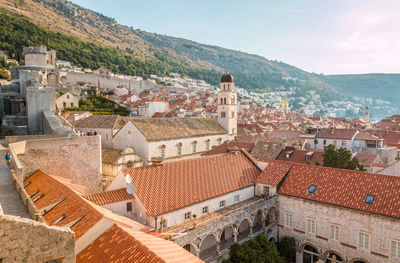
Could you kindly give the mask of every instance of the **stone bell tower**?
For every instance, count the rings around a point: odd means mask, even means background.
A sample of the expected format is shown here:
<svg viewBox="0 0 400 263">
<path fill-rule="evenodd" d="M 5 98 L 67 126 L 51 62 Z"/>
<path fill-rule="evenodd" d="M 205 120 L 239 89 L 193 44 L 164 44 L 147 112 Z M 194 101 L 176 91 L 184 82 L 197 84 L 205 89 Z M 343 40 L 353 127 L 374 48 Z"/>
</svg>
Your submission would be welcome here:
<svg viewBox="0 0 400 263">
<path fill-rule="evenodd" d="M 236 136 L 237 132 L 237 109 L 238 111 L 237 102 L 237 93 L 235 90 L 234 79 L 232 75 L 228 74 L 224 74 L 221 78 L 220 85 L 220 89 L 218 93 L 218 122 L 231 136 Z"/>
<path fill-rule="evenodd" d="M 368 106 L 366 106 L 364 110 L 364 119 L 367 123 L 368 122 L 370 121 L 370 111 Z"/>
</svg>

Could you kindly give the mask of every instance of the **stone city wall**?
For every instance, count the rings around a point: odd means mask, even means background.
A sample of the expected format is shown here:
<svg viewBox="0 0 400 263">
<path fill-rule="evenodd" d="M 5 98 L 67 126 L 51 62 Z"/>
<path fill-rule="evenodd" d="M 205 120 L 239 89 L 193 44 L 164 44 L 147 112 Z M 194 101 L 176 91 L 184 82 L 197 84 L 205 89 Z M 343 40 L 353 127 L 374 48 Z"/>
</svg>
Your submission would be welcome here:
<svg viewBox="0 0 400 263">
<path fill-rule="evenodd" d="M 3 263 L 26 262 L 46 262 L 52 260 L 59 260 L 59 262 L 70 263 L 75 261 L 75 243 L 74 234 L 69 228 L 54 227 L 50 227 L 42 223 L 29 219 L 24 219 L 16 216 L 6 215 L 0 215 L 0 261 Z"/>
</svg>

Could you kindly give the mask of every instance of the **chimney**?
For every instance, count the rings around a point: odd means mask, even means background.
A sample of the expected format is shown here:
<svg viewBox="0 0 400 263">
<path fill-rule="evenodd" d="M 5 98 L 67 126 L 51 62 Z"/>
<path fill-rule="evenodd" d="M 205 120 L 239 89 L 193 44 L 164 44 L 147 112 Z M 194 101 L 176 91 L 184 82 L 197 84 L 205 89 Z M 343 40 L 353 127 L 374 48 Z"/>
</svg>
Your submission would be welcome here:
<svg viewBox="0 0 400 263">
<path fill-rule="evenodd" d="M 233 154 L 238 155 L 238 152 L 241 150 L 236 146 L 233 147 L 229 149 Z"/>
<path fill-rule="evenodd" d="M 164 160 L 160 157 L 152 157 L 151 160 L 153 166 L 160 167 L 162 166 L 162 161 Z"/>
</svg>

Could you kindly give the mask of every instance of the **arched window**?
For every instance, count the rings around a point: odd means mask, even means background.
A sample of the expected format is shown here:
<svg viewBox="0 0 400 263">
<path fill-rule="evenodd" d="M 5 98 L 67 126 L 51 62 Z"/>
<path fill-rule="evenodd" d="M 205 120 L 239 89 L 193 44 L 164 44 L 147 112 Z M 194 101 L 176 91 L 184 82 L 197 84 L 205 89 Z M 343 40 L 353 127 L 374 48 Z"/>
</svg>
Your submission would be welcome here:
<svg viewBox="0 0 400 263">
<path fill-rule="evenodd" d="M 226 104 L 226 98 L 224 98 L 224 103 L 222 104 Z"/>
<path fill-rule="evenodd" d="M 342 263 L 343 261 L 341 257 L 335 253 L 331 252 L 329 252 L 326 258 L 326 263 L 330 263 L 334 262 L 339 263 Z M 335 261 L 334 261 L 334 257 L 337 260 Z"/>
<path fill-rule="evenodd" d="M 303 254 L 303 263 L 313 263 L 318 261 L 319 259 L 319 255 L 317 250 L 313 247 L 309 245 L 307 245 L 304 247 Z"/>
<path fill-rule="evenodd" d="M 223 98 L 221 98 L 221 104 L 223 104 Z"/>
</svg>

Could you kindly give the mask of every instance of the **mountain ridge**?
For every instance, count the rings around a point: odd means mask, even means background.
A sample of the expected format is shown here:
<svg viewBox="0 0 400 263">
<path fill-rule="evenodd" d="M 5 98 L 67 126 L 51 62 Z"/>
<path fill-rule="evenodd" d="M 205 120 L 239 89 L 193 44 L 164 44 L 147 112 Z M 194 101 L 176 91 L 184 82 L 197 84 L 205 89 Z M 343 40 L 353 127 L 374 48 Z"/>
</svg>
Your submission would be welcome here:
<svg viewBox="0 0 400 263">
<path fill-rule="evenodd" d="M 269 60 L 262 56 L 223 48 L 215 45 L 197 43 L 195 41 L 148 32 L 128 26 L 118 24 L 116 20 L 67 1 L 45 0 L 0 0 L 0 8 L 9 13 L 21 15 L 48 30 L 76 37 L 82 40 L 108 47 L 116 48 L 125 54 L 133 56 L 144 61 L 155 61 L 163 65 L 163 71 L 175 70 L 194 78 L 201 78 L 212 84 L 218 84 L 220 74 L 227 72 L 234 74 L 238 86 L 253 91 L 260 92 L 282 90 L 292 87 L 299 87 L 295 95 L 300 96 L 311 89 L 321 96 L 321 100 L 326 101 L 355 96 L 355 94 L 374 94 L 374 87 L 367 87 L 360 92 L 359 87 L 352 92 L 352 80 L 345 76 L 356 76 L 358 86 L 366 83 L 364 79 L 368 79 L 364 74 L 332 75 L 322 75 L 308 72 L 280 61 Z M 386 94 L 395 89 L 400 89 L 400 82 L 396 78 L 392 81 L 383 81 L 384 85 L 380 90 L 387 90 Z M 129 65 L 111 65 L 113 71 L 125 68 Z M 384 98 L 393 101 L 400 99 L 400 94 L 394 98 L 385 94 Z M 336 79 L 340 82 L 339 86 Z"/>
</svg>

